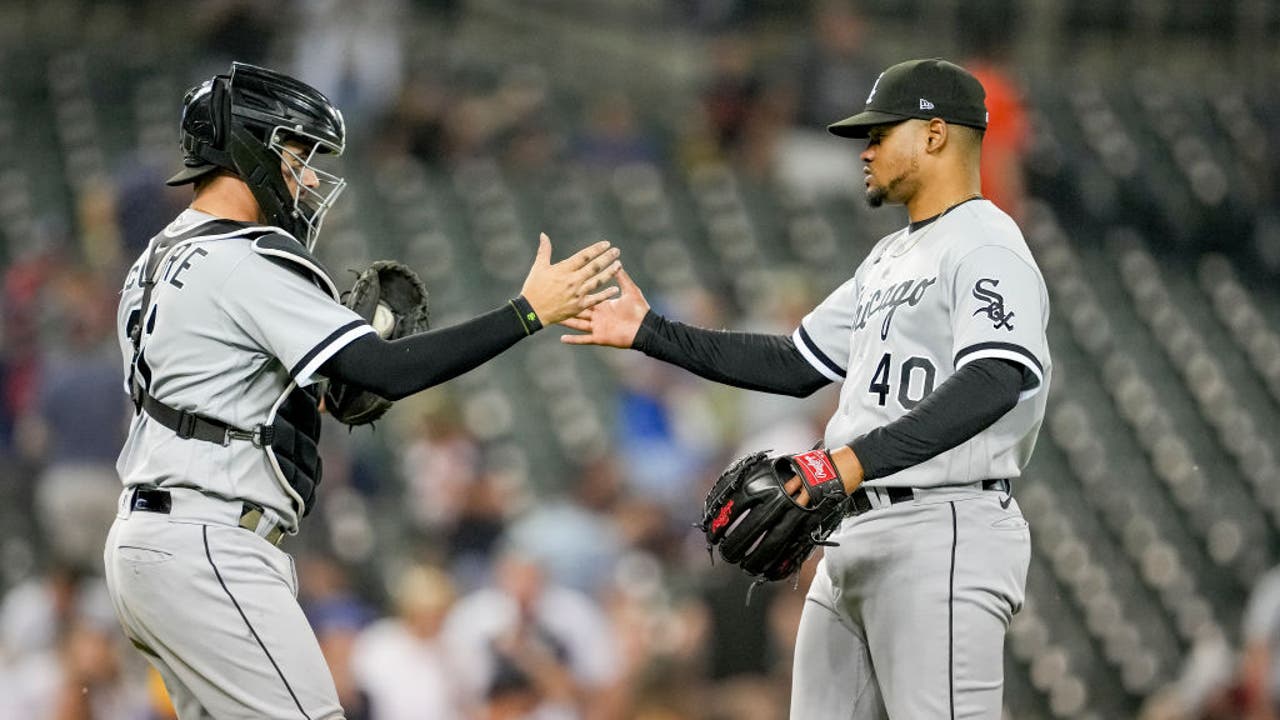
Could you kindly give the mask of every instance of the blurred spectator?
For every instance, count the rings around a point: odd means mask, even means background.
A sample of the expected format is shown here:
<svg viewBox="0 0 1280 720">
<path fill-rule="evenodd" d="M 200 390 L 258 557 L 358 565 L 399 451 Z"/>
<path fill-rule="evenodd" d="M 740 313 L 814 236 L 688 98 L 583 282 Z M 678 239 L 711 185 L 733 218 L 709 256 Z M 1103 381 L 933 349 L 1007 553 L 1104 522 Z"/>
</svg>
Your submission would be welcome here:
<svg viewBox="0 0 1280 720">
<path fill-rule="evenodd" d="M 42 575 L 25 579 L 8 590 L 0 603 L 0 647 L 6 657 L 15 658 L 50 651 L 56 646 L 60 629 L 68 624 L 81 590 L 83 570 L 64 563 L 53 562 L 49 565 Z"/>
<path fill-rule="evenodd" d="M 838 387 L 831 386 L 801 399 L 766 393 L 742 393 L 736 398 L 741 438 L 733 455 L 740 456 L 761 448 L 770 448 L 779 453 L 800 452 L 810 449 L 820 438 L 838 400 Z M 780 270 L 762 275 L 767 282 L 759 284 L 756 304 L 740 329 L 746 332 L 791 335 L 818 299 L 814 295 L 810 275 L 803 271 Z"/>
<path fill-rule="evenodd" d="M 116 273 L 124 269 L 120 232 L 117 224 L 116 189 L 113 179 L 101 175 L 95 175 L 81 180 L 76 199 L 76 223 L 79 255 L 84 265 L 94 271 L 114 278 Z"/>
<path fill-rule="evenodd" d="M 709 42 L 711 75 L 702 93 L 704 119 L 692 138 L 686 138 L 686 161 L 692 165 L 711 159 L 729 160 L 747 177 L 762 179 L 772 176 L 779 154 L 780 145 L 794 118 L 796 98 L 791 86 L 765 75 L 757 66 L 756 51 L 750 36 L 729 32 Z M 698 136 L 702 131 L 708 135 L 705 139 Z"/>
<path fill-rule="evenodd" d="M 366 699 L 353 664 L 354 646 L 362 630 L 373 620 L 374 612 L 367 604 L 352 592 L 347 571 L 337 560 L 322 553 L 299 555 L 300 603 L 314 631 L 332 675 L 347 720 L 364 720 L 369 717 Z"/>
<path fill-rule="evenodd" d="M 116 174 L 115 222 L 119 229 L 122 257 L 133 258 L 141 254 L 147 243 L 177 215 L 191 201 L 186 189 L 167 186 L 164 180 L 176 170 L 160 166 L 137 153 L 122 163 Z M 172 148 L 177 151 L 177 134 L 175 125 Z M 174 169 L 178 165 L 175 153 Z"/>
<path fill-rule="evenodd" d="M 562 133 L 545 110 L 530 115 L 520 122 L 513 125 L 502 135 L 503 165 L 513 183 L 527 181 L 544 186 L 556 170 L 565 152 L 567 142 Z"/>
<path fill-rule="evenodd" d="M 462 588 L 477 588 L 488 577 L 494 546 L 506 528 L 507 517 L 520 494 L 517 488 L 508 487 L 503 476 L 490 469 L 480 442 L 462 420 L 461 410 L 446 392 L 424 395 L 419 426 L 401 456 L 401 472 L 406 484 L 402 506 L 431 553 L 445 563 Z"/>
<path fill-rule="evenodd" d="M 751 579 L 732 567 L 720 566 L 703 572 L 703 600 L 707 604 L 709 621 L 706 643 L 708 654 L 707 676 L 720 688 L 735 687 L 745 682 L 758 687 L 757 698 L 764 702 L 770 713 L 761 717 L 784 717 L 796 637 L 807 588 L 813 578 L 821 553 L 814 553 L 802 567 L 794 583 L 778 583 L 753 587 Z M 725 717 L 740 717 L 732 714 Z"/>
<path fill-rule="evenodd" d="M 764 81 L 756 69 L 753 49 L 749 38 L 739 34 L 726 34 L 712 39 L 708 44 L 710 77 L 702 96 L 704 111 L 714 147 L 722 154 L 732 154 L 743 139 L 746 127 L 763 93 Z"/>
<path fill-rule="evenodd" d="M 749 16 L 750 3 L 743 0 L 678 0 L 671 4 L 682 11 L 684 22 L 697 29 L 699 33 L 710 34 L 744 24 Z"/>
<path fill-rule="evenodd" d="M 323 91 L 336 106 L 343 108 L 349 131 L 360 136 L 365 127 L 376 125 L 396 100 L 403 82 L 403 32 L 408 11 L 401 0 L 364 0 L 356 4 L 339 0 L 296 0 L 299 21 L 290 25 L 295 35 L 295 57 L 293 75 Z"/>
<path fill-rule="evenodd" d="M 427 394 L 421 402 L 425 406 L 415 434 L 401 455 L 401 471 L 405 484 L 404 508 L 411 521 L 429 538 L 444 542 L 452 535 L 475 499 L 477 487 L 482 484 L 482 456 L 479 442 L 464 425 L 459 408 L 450 395 L 444 392 Z"/>
<path fill-rule="evenodd" d="M 498 544 L 505 529 L 513 498 L 505 489 L 499 476 L 495 473 L 481 473 L 476 485 L 468 495 L 457 523 L 444 546 L 444 553 L 460 586 L 468 589 L 481 586 L 492 573 L 494 549 Z"/>
<path fill-rule="evenodd" d="M 441 634 L 445 618 L 454 602 L 453 584 L 447 574 L 434 567 L 410 566 L 396 579 L 392 593 L 396 616 L 380 620 L 363 630 L 356 640 L 350 659 L 352 675 L 368 699 L 369 720 L 416 720 L 423 717 L 438 720 L 459 720 L 468 716 L 457 668 Z"/>
<path fill-rule="evenodd" d="M 4 383 L 0 390 L 0 426 L 9 431 L 3 438 L 5 451 L 11 451 L 12 435 L 20 418 L 27 416 L 35 405 L 41 364 L 40 349 L 40 323 L 49 315 L 44 301 L 48 281 L 59 272 L 65 262 L 54 248 L 36 245 L 12 260 L 5 269 L 0 307 L 3 311 L 3 346 L 0 350 L 0 377 Z"/>
<path fill-rule="evenodd" d="M 69 271 L 53 283 L 57 324 L 64 333 L 61 344 L 52 346 L 42 364 L 44 368 L 37 383 L 35 408 L 23 421 L 26 450 L 43 467 L 34 492 L 39 522 L 55 556 L 86 568 L 100 566 L 103 544 L 115 514 L 115 501 L 122 490 L 114 466 L 131 413 L 122 385 L 120 353 L 114 342 L 113 294 L 95 277 L 83 271 Z"/>
<path fill-rule="evenodd" d="M 382 158 L 397 159 L 405 153 L 429 165 L 441 165 L 450 155 L 447 127 L 447 116 L 454 99 L 452 90 L 440 72 L 433 72 L 434 68 L 415 73 L 406 82 L 388 116 L 384 121 L 384 132 L 377 134 L 375 152 Z"/>
<path fill-rule="evenodd" d="M 821 0 L 814 5 L 811 15 L 811 42 L 799 63 L 800 76 L 799 119 L 805 126 L 820 130 L 861 108 L 881 66 L 877 59 L 868 57 L 865 44 L 867 23 L 850 0 Z"/>
<path fill-rule="evenodd" d="M 545 124 L 548 111 L 549 80 L 543 68 L 530 62 L 507 66 L 498 78 L 496 86 L 490 87 L 476 81 L 469 91 L 458 92 L 446 116 L 449 159 L 455 165 L 471 159 L 500 152 L 503 139 L 522 139 L 522 125 L 533 124 L 538 131 L 546 130 Z M 512 158 L 514 166 L 520 167 L 520 153 L 518 147 Z"/>
<path fill-rule="evenodd" d="M 637 353 L 615 359 L 621 381 L 615 433 L 617 450 L 629 494 L 657 504 L 668 511 L 682 512 L 698 496 L 699 489 L 691 482 L 719 452 L 720 437 L 713 430 L 717 425 L 704 383 L 702 387 L 668 366 Z"/>
<path fill-rule="evenodd" d="M 557 718 L 616 718 L 620 699 L 619 656 L 603 610 L 587 596 L 551 582 L 543 566 L 510 543 L 498 559 L 494 586 L 471 593 L 459 601 L 446 622 L 446 636 L 472 697 L 484 708 L 481 717 L 546 719 Z"/>
<path fill-rule="evenodd" d="M 507 533 L 507 540 L 527 554 L 538 559 L 552 582 L 598 599 L 602 598 L 612 579 L 612 573 L 623 551 L 621 534 L 609 515 L 621 490 L 620 473 L 615 456 L 607 455 L 581 468 L 572 482 L 568 497 L 543 499 L 525 515 L 512 523 Z"/>
<path fill-rule="evenodd" d="M 1016 220 L 1022 220 L 1026 198 L 1026 183 L 1023 159 L 1030 146 L 1031 136 L 1030 120 L 1018 79 L 1012 70 L 1009 24 L 1016 22 L 1014 8 L 1011 4 L 1004 13 L 982 16 L 982 2 L 962 12 L 962 19 L 976 28 L 986 28 L 981 32 L 976 31 L 968 38 L 973 50 L 972 57 L 962 63 L 982 84 L 985 90 L 989 122 L 983 138 L 981 162 L 981 185 L 983 195 Z M 1004 20 L 997 25 L 993 23 L 994 16 Z M 1002 0 L 993 1 L 1004 6 Z"/>
<path fill-rule="evenodd" d="M 60 650 L 60 683 L 51 717 L 55 720 L 143 720 L 148 718 L 150 703 L 142 678 L 142 672 L 126 673 L 125 660 L 137 660 L 135 655 L 124 655 L 118 624 L 108 608 L 106 617 L 77 617 L 66 631 Z"/>
<path fill-rule="evenodd" d="M 655 163 L 661 160 L 657 141 L 644 129 L 631 101 L 623 92 L 609 91 L 590 98 L 585 114 L 583 126 L 573 143 L 573 155 L 575 160 L 592 170 L 607 171 L 632 163 Z"/>
<path fill-rule="evenodd" d="M 232 61 L 263 65 L 285 18 L 279 11 L 279 7 L 249 0 L 201 0 L 192 10 L 190 21 L 197 37 L 198 55 L 204 62 L 202 68 L 213 68 L 212 70 L 196 72 L 192 77 L 208 77 L 226 71 Z"/>
<path fill-rule="evenodd" d="M 4 654 L 0 659 L 0 677 L 14 683 L 0 706 L 6 718 L 52 718 L 56 720 L 142 720 L 147 717 L 148 700 L 141 657 L 123 653 L 124 645 L 104 584 L 98 577 L 87 577 L 61 567 L 45 577 L 26 581 L 6 594 L 0 616 Z"/>
</svg>

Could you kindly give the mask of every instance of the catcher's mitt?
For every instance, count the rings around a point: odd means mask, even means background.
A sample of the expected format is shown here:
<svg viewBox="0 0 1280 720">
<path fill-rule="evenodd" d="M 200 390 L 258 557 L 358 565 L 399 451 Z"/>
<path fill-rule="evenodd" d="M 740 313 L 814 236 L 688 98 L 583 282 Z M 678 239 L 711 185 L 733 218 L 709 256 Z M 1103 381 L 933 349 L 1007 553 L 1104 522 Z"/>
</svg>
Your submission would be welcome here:
<svg viewBox="0 0 1280 720">
<path fill-rule="evenodd" d="M 393 340 L 427 330 L 429 326 L 428 292 L 424 283 L 410 267 L 395 261 L 384 260 L 372 263 L 369 268 L 358 274 L 351 289 L 342 295 L 343 304 L 371 323 L 383 339 Z M 352 426 L 370 423 L 377 420 L 392 406 L 393 402 L 371 392 L 336 381 L 330 383 L 325 394 L 325 407 L 330 414 L 341 422 Z"/>
<path fill-rule="evenodd" d="M 709 550 L 718 546 L 721 557 L 761 582 L 780 580 L 793 575 L 817 545 L 832 545 L 826 539 L 839 525 L 844 516 L 846 493 L 834 464 L 824 449 L 793 456 L 773 456 L 760 452 L 738 459 L 723 472 L 707 495 L 699 528 L 705 533 Z M 809 506 L 801 506 L 783 486 L 788 480 L 797 475 L 803 478 L 810 497 Z"/>
</svg>

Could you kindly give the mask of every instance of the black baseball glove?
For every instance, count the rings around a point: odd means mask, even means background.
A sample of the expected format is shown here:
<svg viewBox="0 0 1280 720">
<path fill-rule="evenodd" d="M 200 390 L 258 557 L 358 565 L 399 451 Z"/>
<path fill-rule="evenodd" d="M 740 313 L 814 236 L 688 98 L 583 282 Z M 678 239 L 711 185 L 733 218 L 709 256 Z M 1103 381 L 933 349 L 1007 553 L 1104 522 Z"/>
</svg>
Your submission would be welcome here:
<svg viewBox="0 0 1280 720">
<path fill-rule="evenodd" d="M 358 274 L 351 289 L 342 295 L 343 304 L 371 323 L 383 339 L 392 340 L 425 331 L 429 328 L 428 292 L 424 283 L 410 267 L 395 261 L 384 260 L 372 263 L 369 268 Z M 329 385 L 325 394 L 325 409 L 339 421 L 352 426 L 366 424 L 376 421 L 392 406 L 393 402 L 372 392 L 334 380 Z"/>
<path fill-rule="evenodd" d="M 709 550 L 718 547 L 721 557 L 761 582 L 780 580 L 792 576 L 818 545 L 833 545 L 826 539 L 839 525 L 844 516 L 846 493 L 834 464 L 824 449 L 793 456 L 773 456 L 760 452 L 738 459 L 723 472 L 707 495 L 699 528 L 705 533 Z M 796 475 L 802 478 L 810 499 L 808 506 L 801 506 L 783 486 Z"/>
</svg>

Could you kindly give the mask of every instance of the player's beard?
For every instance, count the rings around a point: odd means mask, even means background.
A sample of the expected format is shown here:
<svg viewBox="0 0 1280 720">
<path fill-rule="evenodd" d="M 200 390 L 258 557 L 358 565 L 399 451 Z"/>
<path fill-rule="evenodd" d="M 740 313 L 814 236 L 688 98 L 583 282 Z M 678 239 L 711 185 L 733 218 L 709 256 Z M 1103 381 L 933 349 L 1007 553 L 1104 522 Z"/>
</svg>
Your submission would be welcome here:
<svg viewBox="0 0 1280 720">
<path fill-rule="evenodd" d="M 877 186 L 872 186 L 867 189 L 866 194 L 866 198 L 868 205 L 872 208 L 878 208 L 882 206 L 885 200 L 887 192 L 884 188 Z"/>
<path fill-rule="evenodd" d="M 885 202 L 900 203 L 905 203 L 905 198 L 901 197 L 901 188 L 918 170 L 918 156 L 913 155 L 908 168 L 883 185 L 870 185 L 866 191 L 866 198 L 868 205 L 872 208 L 880 208 Z"/>
</svg>

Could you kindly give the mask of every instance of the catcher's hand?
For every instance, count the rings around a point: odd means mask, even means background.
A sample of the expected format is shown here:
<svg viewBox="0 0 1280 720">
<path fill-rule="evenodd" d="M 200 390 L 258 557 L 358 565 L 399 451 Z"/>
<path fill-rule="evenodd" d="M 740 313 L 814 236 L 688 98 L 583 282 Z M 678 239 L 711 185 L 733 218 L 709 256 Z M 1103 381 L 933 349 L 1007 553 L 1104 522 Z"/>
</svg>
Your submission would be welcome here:
<svg viewBox="0 0 1280 720">
<path fill-rule="evenodd" d="M 722 558 L 762 582 L 783 579 L 795 574 L 817 545 L 828 545 L 827 538 L 839 525 L 845 514 L 846 489 L 834 463 L 824 449 L 792 456 L 773 456 L 760 452 L 738 459 L 723 472 L 707 495 L 699 527 L 705 534 L 709 548 L 718 547 Z M 791 494 L 802 484 L 800 496 Z"/>
<path fill-rule="evenodd" d="M 429 326 L 428 292 L 423 282 L 410 267 L 395 261 L 384 260 L 372 263 L 369 268 L 358 274 L 351 289 L 342 295 L 343 304 L 371 323 L 382 339 L 393 340 L 427 330 Z M 392 406 L 392 402 L 374 393 L 339 382 L 330 382 L 324 398 L 325 409 L 338 420 L 352 426 L 370 423 L 378 419 Z"/>
</svg>

